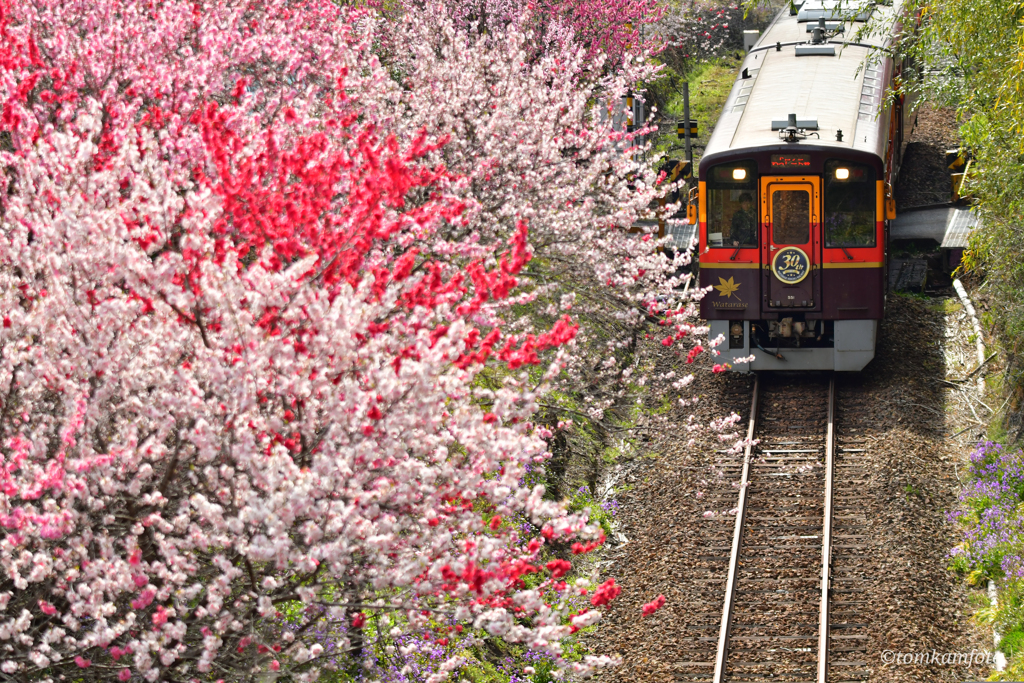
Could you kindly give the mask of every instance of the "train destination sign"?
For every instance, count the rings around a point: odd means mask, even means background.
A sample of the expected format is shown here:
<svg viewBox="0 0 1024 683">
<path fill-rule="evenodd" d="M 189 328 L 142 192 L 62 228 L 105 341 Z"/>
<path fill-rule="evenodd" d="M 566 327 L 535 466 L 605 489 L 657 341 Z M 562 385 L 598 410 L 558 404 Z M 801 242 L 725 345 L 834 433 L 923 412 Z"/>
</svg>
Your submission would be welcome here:
<svg viewBox="0 0 1024 683">
<path fill-rule="evenodd" d="M 810 155 L 798 154 L 772 154 L 770 160 L 772 170 L 806 170 L 810 168 Z"/>
<path fill-rule="evenodd" d="M 784 247 L 777 252 L 772 261 L 772 271 L 779 280 L 786 284 L 797 284 L 805 278 L 810 270 L 810 262 L 806 253 L 798 247 Z"/>
</svg>

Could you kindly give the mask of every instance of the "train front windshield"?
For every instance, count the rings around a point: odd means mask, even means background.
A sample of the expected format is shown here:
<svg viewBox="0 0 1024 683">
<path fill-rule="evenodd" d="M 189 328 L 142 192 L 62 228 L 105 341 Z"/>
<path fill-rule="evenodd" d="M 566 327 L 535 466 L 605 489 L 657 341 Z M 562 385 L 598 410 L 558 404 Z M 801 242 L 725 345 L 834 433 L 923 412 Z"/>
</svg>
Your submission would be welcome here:
<svg viewBox="0 0 1024 683">
<path fill-rule="evenodd" d="M 708 246 L 716 248 L 756 247 L 758 242 L 757 180 L 757 168 L 755 162 L 741 162 L 720 165 L 711 169 L 706 182 L 707 194 L 706 213 Z"/>
<path fill-rule="evenodd" d="M 876 243 L 876 193 L 875 170 L 870 166 L 837 160 L 830 160 L 825 163 L 824 218 L 825 246 L 832 248 L 874 247 Z"/>
</svg>

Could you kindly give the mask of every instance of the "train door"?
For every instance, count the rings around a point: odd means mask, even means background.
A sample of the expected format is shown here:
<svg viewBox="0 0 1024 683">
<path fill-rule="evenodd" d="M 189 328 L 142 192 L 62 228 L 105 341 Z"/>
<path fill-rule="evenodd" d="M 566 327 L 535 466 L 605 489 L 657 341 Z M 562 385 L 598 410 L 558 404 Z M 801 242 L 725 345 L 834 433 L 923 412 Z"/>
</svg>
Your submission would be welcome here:
<svg viewBox="0 0 1024 683">
<path fill-rule="evenodd" d="M 764 290 L 768 309 L 813 309 L 820 306 L 820 281 L 818 272 L 821 250 L 819 225 L 820 179 L 816 177 L 786 177 L 762 177 L 762 263 L 766 264 Z"/>
</svg>

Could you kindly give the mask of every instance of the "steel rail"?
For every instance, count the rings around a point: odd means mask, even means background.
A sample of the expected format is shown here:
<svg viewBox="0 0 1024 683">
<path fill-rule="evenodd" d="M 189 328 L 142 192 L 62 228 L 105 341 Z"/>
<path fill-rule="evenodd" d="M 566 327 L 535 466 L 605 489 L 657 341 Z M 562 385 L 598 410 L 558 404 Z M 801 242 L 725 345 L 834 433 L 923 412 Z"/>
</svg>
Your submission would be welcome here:
<svg viewBox="0 0 1024 683">
<path fill-rule="evenodd" d="M 833 504 L 832 497 L 832 488 L 834 465 L 834 452 L 835 378 L 833 374 L 829 385 L 825 464 L 825 489 L 822 544 L 821 594 L 819 624 L 818 664 L 817 683 L 827 683 L 828 667 L 829 625 L 829 598 L 831 577 Z"/>
<path fill-rule="evenodd" d="M 745 446 L 739 495 L 724 602 L 722 619 L 713 679 L 713 683 L 723 683 L 725 674 L 728 641 L 731 624 L 735 587 L 737 578 L 740 543 L 744 525 L 752 445 L 756 426 L 759 392 L 759 377 L 755 375 L 755 380 L 747 436 L 747 442 Z"/>
</svg>

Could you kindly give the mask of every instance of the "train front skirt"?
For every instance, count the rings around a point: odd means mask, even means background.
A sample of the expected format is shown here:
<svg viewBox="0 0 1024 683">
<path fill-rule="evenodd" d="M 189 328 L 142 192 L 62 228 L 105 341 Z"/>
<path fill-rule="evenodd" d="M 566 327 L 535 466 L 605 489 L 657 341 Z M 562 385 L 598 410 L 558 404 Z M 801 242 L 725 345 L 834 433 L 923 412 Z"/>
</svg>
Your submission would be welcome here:
<svg viewBox="0 0 1024 683">
<path fill-rule="evenodd" d="M 858 371 L 864 368 L 874 357 L 879 320 L 834 320 L 833 336 L 835 342 L 829 347 L 803 347 L 760 345 L 751 333 L 751 321 L 710 320 L 710 338 L 715 339 L 721 334 L 726 341 L 717 348 L 722 354 L 716 358 L 716 363 L 728 363 L 734 372 L 794 370 L 799 371 L 817 370 Z M 731 334 L 731 326 L 741 324 L 743 328 L 742 337 Z M 754 359 L 748 362 L 736 362 L 752 355 Z"/>
</svg>

